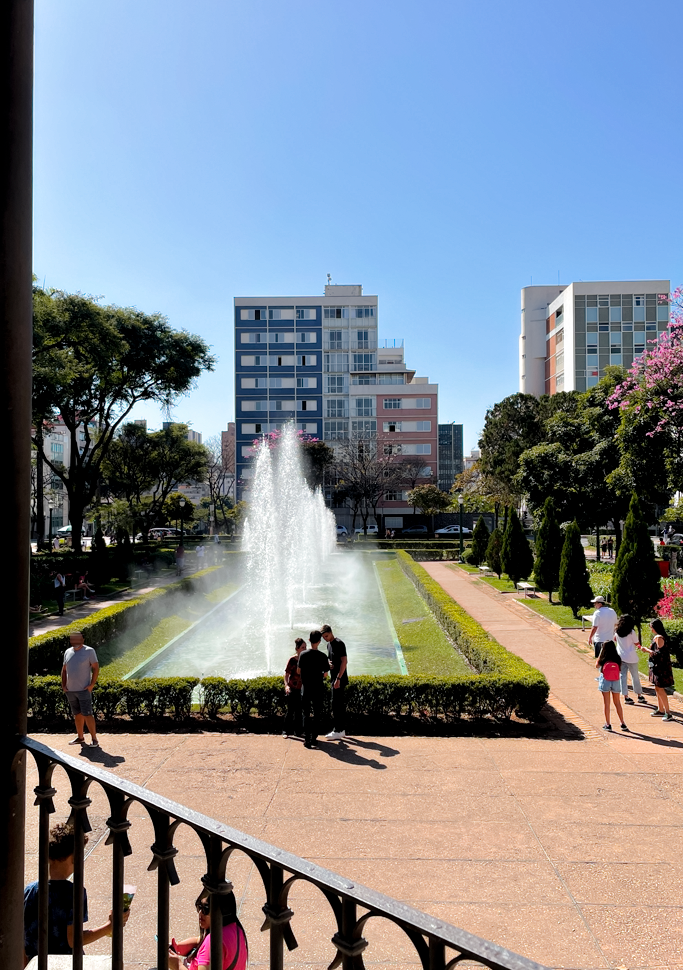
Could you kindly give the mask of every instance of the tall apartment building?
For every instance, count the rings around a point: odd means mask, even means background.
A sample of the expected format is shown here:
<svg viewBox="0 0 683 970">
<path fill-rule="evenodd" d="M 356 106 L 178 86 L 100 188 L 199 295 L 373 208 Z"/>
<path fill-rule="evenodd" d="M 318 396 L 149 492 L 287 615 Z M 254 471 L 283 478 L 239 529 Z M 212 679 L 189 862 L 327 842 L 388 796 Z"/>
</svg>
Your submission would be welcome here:
<svg viewBox="0 0 683 970">
<path fill-rule="evenodd" d="M 298 429 L 331 444 L 362 437 L 376 439 L 383 453 L 425 457 L 425 480 L 436 474 L 437 450 L 437 388 L 405 366 L 403 341 L 378 340 L 378 301 L 375 295 L 363 295 L 362 286 L 327 285 L 323 296 L 235 297 L 235 331 L 236 467 L 239 499 L 253 472 L 250 462 L 254 438 L 281 428 L 286 421 L 294 421 Z M 398 510 L 407 506 L 403 493 L 386 498 L 386 507 Z"/>
<path fill-rule="evenodd" d="M 438 488 L 445 492 L 449 492 L 456 476 L 462 473 L 464 467 L 463 458 L 463 425 L 452 423 L 438 425 Z"/>
<path fill-rule="evenodd" d="M 613 363 L 628 367 L 669 324 L 669 298 L 670 282 L 665 280 L 574 282 L 566 286 L 532 286 L 521 288 L 521 330 L 519 346 L 519 388 L 521 392 L 539 395 L 572 390 L 582 391 L 595 385 L 604 374 L 605 367 Z"/>
</svg>

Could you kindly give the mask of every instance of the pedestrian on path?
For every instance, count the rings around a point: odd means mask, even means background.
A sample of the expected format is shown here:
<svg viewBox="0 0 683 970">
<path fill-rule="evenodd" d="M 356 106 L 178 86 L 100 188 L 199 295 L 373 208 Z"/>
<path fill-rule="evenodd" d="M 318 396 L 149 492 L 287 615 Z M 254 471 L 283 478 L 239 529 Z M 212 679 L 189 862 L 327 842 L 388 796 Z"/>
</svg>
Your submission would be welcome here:
<svg viewBox="0 0 683 970">
<path fill-rule="evenodd" d="M 592 618 L 592 626 L 587 643 L 594 646 L 594 653 L 596 658 L 599 656 L 601 648 L 604 643 L 613 641 L 614 633 L 617 622 L 617 614 L 611 607 L 607 606 L 604 596 L 596 596 L 592 601 L 596 608 Z"/>
<path fill-rule="evenodd" d="M 595 665 L 600 671 L 598 686 L 603 698 L 605 722 L 602 730 L 611 731 L 610 695 L 621 724 L 621 730 L 627 732 L 628 728 L 624 722 L 623 713 L 620 696 L 621 684 L 621 662 L 615 642 L 611 640 L 603 643 Z"/>
<path fill-rule="evenodd" d="M 185 559 L 185 551 L 184 546 L 182 543 L 177 546 L 175 554 L 176 564 L 176 575 L 181 576 L 183 571 Z"/>
<path fill-rule="evenodd" d="M 610 536 L 607 541 L 607 546 L 608 558 L 612 559 L 614 551 L 614 539 Z"/>
<path fill-rule="evenodd" d="M 325 679 L 328 675 L 329 669 L 328 657 L 319 650 L 319 645 L 322 639 L 321 631 L 311 631 L 309 638 L 310 648 L 301 651 L 297 670 L 302 681 L 302 697 L 304 740 L 304 746 L 309 749 L 316 744 L 325 704 Z"/>
<path fill-rule="evenodd" d="M 298 636 L 295 640 L 295 654 L 290 657 L 285 668 L 284 679 L 287 708 L 287 712 L 283 732 L 283 737 L 287 738 L 291 734 L 301 736 L 303 732 L 302 719 L 302 709 L 301 678 L 298 671 L 299 656 L 306 647 L 306 642 Z"/>
<path fill-rule="evenodd" d="M 91 737 L 91 747 L 99 747 L 92 703 L 92 692 L 99 675 L 99 665 L 95 650 L 84 644 L 83 633 L 76 631 L 69 636 L 71 646 L 66 650 L 61 674 L 62 688 L 66 694 L 75 722 L 77 737 L 70 744 L 85 744 L 84 725 L 88 727 Z"/>
<path fill-rule="evenodd" d="M 621 689 L 626 704 L 634 704 L 634 700 L 628 697 L 628 673 L 631 673 L 632 685 L 640 703 L 648 703 L 643 693 L 639 675 L 637 649 L 641 646 L 634 631 L 635 621 L 629 614 L 623 614 L 618 620 L 615 633 L 615 640 L 619 656 L 621 660 Z"/>
<path fill-rule="evenodd" d="M 662 717 L 662 720 L 669 721 L 674 719 L 670 711 L 667 689 L 674 686 L 673 674 L 668 636 L 661 620 L 656 618 L 650 625 L 654 635 L 650 649 L 641 645 L 640 649 L 649 654 L 649 679 L 655 688 L 659 710 L 653 712 L 651 716 L 656 717 Z"/>
<path fill-rule="evenodd" d="M 66 584 L 65 577 L 61 572 L 57 572 L 54 577 L 54 591 L 58 609 L 58 615 L 63 617 L 64 613 L 65 588 Z"/>
<path fill-rule="evenodd" d="M 331 695 L 331 709 L 333 724 L 332 731 L 326 735 L 328 740 L 341 740 L 345 738 L 346 714 L 345 689 L 348 684 L 347 663 L 347 653 L 345 643 L 335 636 L 329 625 L 324 625 L 321 630 L 323 638 L 327 644 L 328 657 L 332 690 Z"/>
</svg>

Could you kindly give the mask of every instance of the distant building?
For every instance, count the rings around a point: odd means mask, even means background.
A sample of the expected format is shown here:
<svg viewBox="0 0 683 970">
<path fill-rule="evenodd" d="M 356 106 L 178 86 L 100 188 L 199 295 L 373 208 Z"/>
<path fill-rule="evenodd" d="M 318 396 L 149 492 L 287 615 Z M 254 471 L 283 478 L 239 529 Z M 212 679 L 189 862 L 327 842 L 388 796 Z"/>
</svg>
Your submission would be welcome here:
<svg viewBox="0 0 683 970">
<path fill-rule="evenodd" d="M 189 428 L 186 437 L 188 441 L 202 444 L 202 434 Z M 162 429 L 167 430 L 173 427 L 173 426 L 185 422 L 163 422 Z"/>
<path fill-rule="evenodd" d="M 468 456 L 465 456 L 463 460 L 464 470 L 468 470 L 473 467 L 475 463 L 479 461 L 481 457 L 480 450 L 473 448 Z"/>
<path fill-rule="evenodd" d="M 363 294 L 362 285 L 326 285 L 323 296 L 235 297 L 235 393 L 236 415 L 235 458 L 239 499 L 247 488 L 253 471 L 250 460 L 254 438 L 280 429 L 291 420 L 299 430 L 334 446 L 346 440 L 373 439 L 385 454 L 395 454 L 414 459 L 424 457 L 419 483 L 435 478 L 437 463 L 437 388 L 405 365 L 403 340 L 378 340 L 378 296 Z M 412 512 L 403 491 L 387 493 L 382 504 L 383 511 Z"/>
<path fill-rule="evenodd" d="M 537 396 L 572 390 L 582 391 L 595 385 L 604 374 L 605 367 L 612 364 L 628 367 L 669 324 L 669 280 L 574 282 L 566 286 L 528 286 L 521 290 L 521 331 L 519 345 L 519 390 Z"/>
<path fill-rule="evenodd" d="M 464 468 L 463 459 L 463 425 L 452 423 L 438 425 L 438 488 L 445 492 L 449 492 L 457 475 L 461 474 Z"/>
</svg>

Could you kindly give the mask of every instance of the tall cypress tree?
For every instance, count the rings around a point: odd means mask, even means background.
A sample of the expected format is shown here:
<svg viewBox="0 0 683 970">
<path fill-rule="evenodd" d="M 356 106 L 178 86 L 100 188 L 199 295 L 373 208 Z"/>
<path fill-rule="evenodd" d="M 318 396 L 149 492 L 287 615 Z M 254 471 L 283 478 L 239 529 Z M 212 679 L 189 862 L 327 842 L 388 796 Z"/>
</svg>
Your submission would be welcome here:
<svg viewBox="0 0 683 970">
<path fill-rule="evenodd" d="M 653 545 L 635 492 L 632 497 L 613 574 L 612 592 L 613 606 L 621 613 L 629 613 L 636 621 L 640 630 L 641 621 L 653 615 L 655 606 L 661 597 L 661 574 L 657 565 Z"/>
<path fill-rule="evenodd" d="M 490 568 L 497 574 L 500 580 L 502 572 L 501 552 L 503 541 L 503 533 L 496 527 L 490 536 L 486 551 L 486 562 Z"/>
<path fill-rule="evenodd" d="M 537 588 L 548 593 L 549 602 L 552 602 L 552 592 L 559 587 L 559 575 L 563 544 L 563 534 L 556 519 L 553 499 L 548 497 L 544 504 L 542 521 L 536 538 L 535 553 L 534 578 Z"/>
<path fill-rule="evenodd" d="M 588 607 L 593 597 L 593 593 L 590 585 L 584 549 L 581 543 L 581 536 L 578 524 L 575 519 L 566 529 L 561 558 L 559 577 L 559 595 L 562 605 L 571 607 L 574 617 L 578 618 L 579 607 Z"/>
<path fill-rule="evenodd" d="M 506 528 L 501 551 L 501 560 L 503 569 L 515 585 L 521 580 L 527 578 L 532 572 L 534 563 L 533 554 L 531 547 L 525 535 L 519 518 L 515 510 L 511 507 Z"/>
<path fill-rule="evenodd" d="M 481 515 L 473 532 L 473 537 L 470 549 L 470 553 L 469 562 L 474 565 L 478 565 L 485 561 L 490 537 L 490 534 L 482 515 Z"/>
</svg>

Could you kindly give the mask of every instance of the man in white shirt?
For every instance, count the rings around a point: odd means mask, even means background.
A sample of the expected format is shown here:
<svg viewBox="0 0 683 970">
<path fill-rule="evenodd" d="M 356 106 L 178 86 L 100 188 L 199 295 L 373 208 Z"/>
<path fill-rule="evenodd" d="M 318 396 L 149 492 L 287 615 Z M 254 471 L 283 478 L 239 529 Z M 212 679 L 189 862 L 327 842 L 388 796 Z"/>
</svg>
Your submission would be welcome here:
<svg viewBox="0 0 683 970">
<path fill-rule="evenodd" d="M 589 645 L 593 644 L 594 648 L 595 658 L 599 656 L 601 649 L 603 643 L 613 639 L 618 618 L 616 612 L 606 604 L 605 598 L 601 596 L 597 596 L 592 601 L 596 608 L 592 618 L 592 626 L 588 640 Z"/>
</svg>

